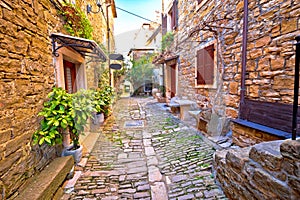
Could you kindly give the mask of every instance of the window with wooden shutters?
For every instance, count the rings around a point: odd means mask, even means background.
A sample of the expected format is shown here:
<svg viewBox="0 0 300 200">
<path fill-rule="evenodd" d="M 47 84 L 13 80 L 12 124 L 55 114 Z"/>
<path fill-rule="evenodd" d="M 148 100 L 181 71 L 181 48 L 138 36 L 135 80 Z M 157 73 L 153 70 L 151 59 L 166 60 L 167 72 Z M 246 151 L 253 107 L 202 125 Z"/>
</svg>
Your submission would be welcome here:
<svg viewBox="0 0 300 200">
<path fill-rule="evenodd" d="M 173 3 L 172 8 L 169 13 L 169 15 L 171 19 L 171 29 L 174 30 L 177 28 L 178 24 L 178 0 L 174 0 Z"/>
<path fill-rule="evenodd" d="M 197 82 L 197 85 L 212 85 L 214 82 L 214 46 L 213 44 L 197 51 L 197 74 L 196 78 Z"/>
</svg>

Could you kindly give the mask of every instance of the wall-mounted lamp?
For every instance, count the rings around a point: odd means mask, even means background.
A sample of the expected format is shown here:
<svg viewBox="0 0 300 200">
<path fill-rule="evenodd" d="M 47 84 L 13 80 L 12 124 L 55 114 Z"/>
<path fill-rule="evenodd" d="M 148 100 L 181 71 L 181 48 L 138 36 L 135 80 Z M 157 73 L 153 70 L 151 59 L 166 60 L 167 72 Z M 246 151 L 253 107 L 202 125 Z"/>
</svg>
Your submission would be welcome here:
<svg viewBox="0 0 300 200">
<path fill-rule="evenodd" d="M 96 14 L 97 13 L 101 11 L 101 5 L 100 1 L 97 1 L 96 4 L 98 8 L 98 11 L 94 12 L 93 10 L 92 12 L 92 5 L 88 4 L 87 7 L 87 14 L 92 13 Z"/>
</svg>

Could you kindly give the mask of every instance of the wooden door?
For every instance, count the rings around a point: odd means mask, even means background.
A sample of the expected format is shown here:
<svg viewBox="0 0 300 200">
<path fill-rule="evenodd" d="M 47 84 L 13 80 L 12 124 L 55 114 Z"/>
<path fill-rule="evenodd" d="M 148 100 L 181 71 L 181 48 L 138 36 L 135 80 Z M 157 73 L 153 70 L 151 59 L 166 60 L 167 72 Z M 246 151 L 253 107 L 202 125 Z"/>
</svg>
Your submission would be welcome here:
<svg viewBox="0 0 300 200">
<path fill-rule="evenodd" d="M 68 93 L 75 93 L 76 91 L 76 68 L 74 63 L 64 60 L 64 72 L 65 84 L 65 88 Z"/>
<path fill-rule="evenodd" d="M 176 92 L 176 81 L 177 83 L 176 76 L 176 64 L 170 66 L 171 72 L 171 98 L 175 96 Z"/>
</svg>

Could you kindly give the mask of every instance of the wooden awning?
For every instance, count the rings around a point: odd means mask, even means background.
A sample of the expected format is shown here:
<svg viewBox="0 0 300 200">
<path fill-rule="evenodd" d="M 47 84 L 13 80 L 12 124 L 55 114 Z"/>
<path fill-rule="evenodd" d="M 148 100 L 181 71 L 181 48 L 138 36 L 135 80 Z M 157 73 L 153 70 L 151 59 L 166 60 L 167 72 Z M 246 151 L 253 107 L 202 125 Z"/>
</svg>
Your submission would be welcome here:
<svg viewBox="0 0 300 200">
<path fill-rule="evenodd" d="M 79 53 L 84 57 L 87 57 L 85 56 L 96 58 L 104 62 L 107 60 L 107 57 L 103 51 L 98 45 L 95 41 L 77 37 L 66 35 L 59 33 L 52 33 L 50 36 L 52 40 L 53 54 L 54 56 L 58 57 L 58 55 L 57 50 L 63 47 L 69 47 Z"/>
</svg>

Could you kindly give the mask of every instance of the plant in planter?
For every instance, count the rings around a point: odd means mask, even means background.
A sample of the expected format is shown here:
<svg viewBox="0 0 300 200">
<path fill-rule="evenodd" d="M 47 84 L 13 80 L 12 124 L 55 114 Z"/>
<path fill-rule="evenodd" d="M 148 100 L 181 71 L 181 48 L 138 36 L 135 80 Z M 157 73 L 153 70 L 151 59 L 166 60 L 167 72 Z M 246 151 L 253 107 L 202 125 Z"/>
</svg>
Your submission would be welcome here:
<svg viewBox="0 0 300 200">
<path fill-rule="evenodd" d="M 92 117 L 92 113 L 96 111 L 95 110 L 93 103 L 93 92 L 90 90 L 84 90 L 82 89 L 72 95 L 71 101 L 72 107 L 71 106 L 72 118 L 72 123 L 68 126 L 69 130 L 69 134 L 72 141 L 72 143 L 69 147 L 65 148 L 62 154 L 65 156 L 68 155 L 73 155 L 74 159 L 77 164 L 80 160 L 82 156 L 82 147 L 79 143 L 79 136 L 84 133 L 84 129 L 88 122 L 88 117 Z"/>
<path fill-rule="evenodd" d="M 52 145 L 61 144 L 63 141 L 63 137 L 62 133 L 67 129 L 69 125 L 73 123 L 71 95 L 61 88 L 53 88 L 53 91 L 48 94 L 49 100 L 44 103 L 44 107 L 38 115 L 44 117 L 40 123 L 40 129 L 35 132 L 33 136 L 33 144 L 37 144 L 41 145 L 45 143 L 52 146 Z"/>
<path fill-rule="evenodd" d="M 96 124 L 100 124 L 104 122 L 104 112 L 103 108 L 105 105 L 104 100 L 103 102 L 101 92 L 98 88 L 97 90 L 93 90 L 93 105 L 96 111 L 94 114 L 94 118 L 93 123 Z"/>
<path fill-rule="evenodd" d="M 110 108 L 113 102 L 114 96 L 114 91 L 112 87 L 110 86 L 104 86 L 100 89 L 98 89 L 99 94 L 99 100 L 100 98 L 103 104 L 99 106 L 104 113 L 105 118 L 106 117 L 110 115 L 111 111 L 111 108 Z"/>
<path fill-rule="evenodd" d="M 64 149 L 62 153 L 63 156 L 69 155 L 73 155 L 76 163 L 80 161 L 82 153 L 82 148 L 79 144 L 79 138 L 80 134 L 83 134 L 84 128 L 88 121 L 88 118 L 92 116 L 92 114 L 95 110 L 92 103 L 92 91 L 85 90 L 81 90 L 74 94 L 69 94 L 61 88 L 53 88 L 53 91 L 48 94 L 49 101 L 45 102 L 43 110 L 38 114 L 44 117 L 41 122 L 41 128 L 35 132 L 33 136 L 33 144 L 37 144 L 41 145 L 45 143 L 49 145 L 61 144 L 63 140 L 65 134 L 69 134 L 73 144 L 70 145 L 69 141 L 64 141 Z"/>
</svg>

